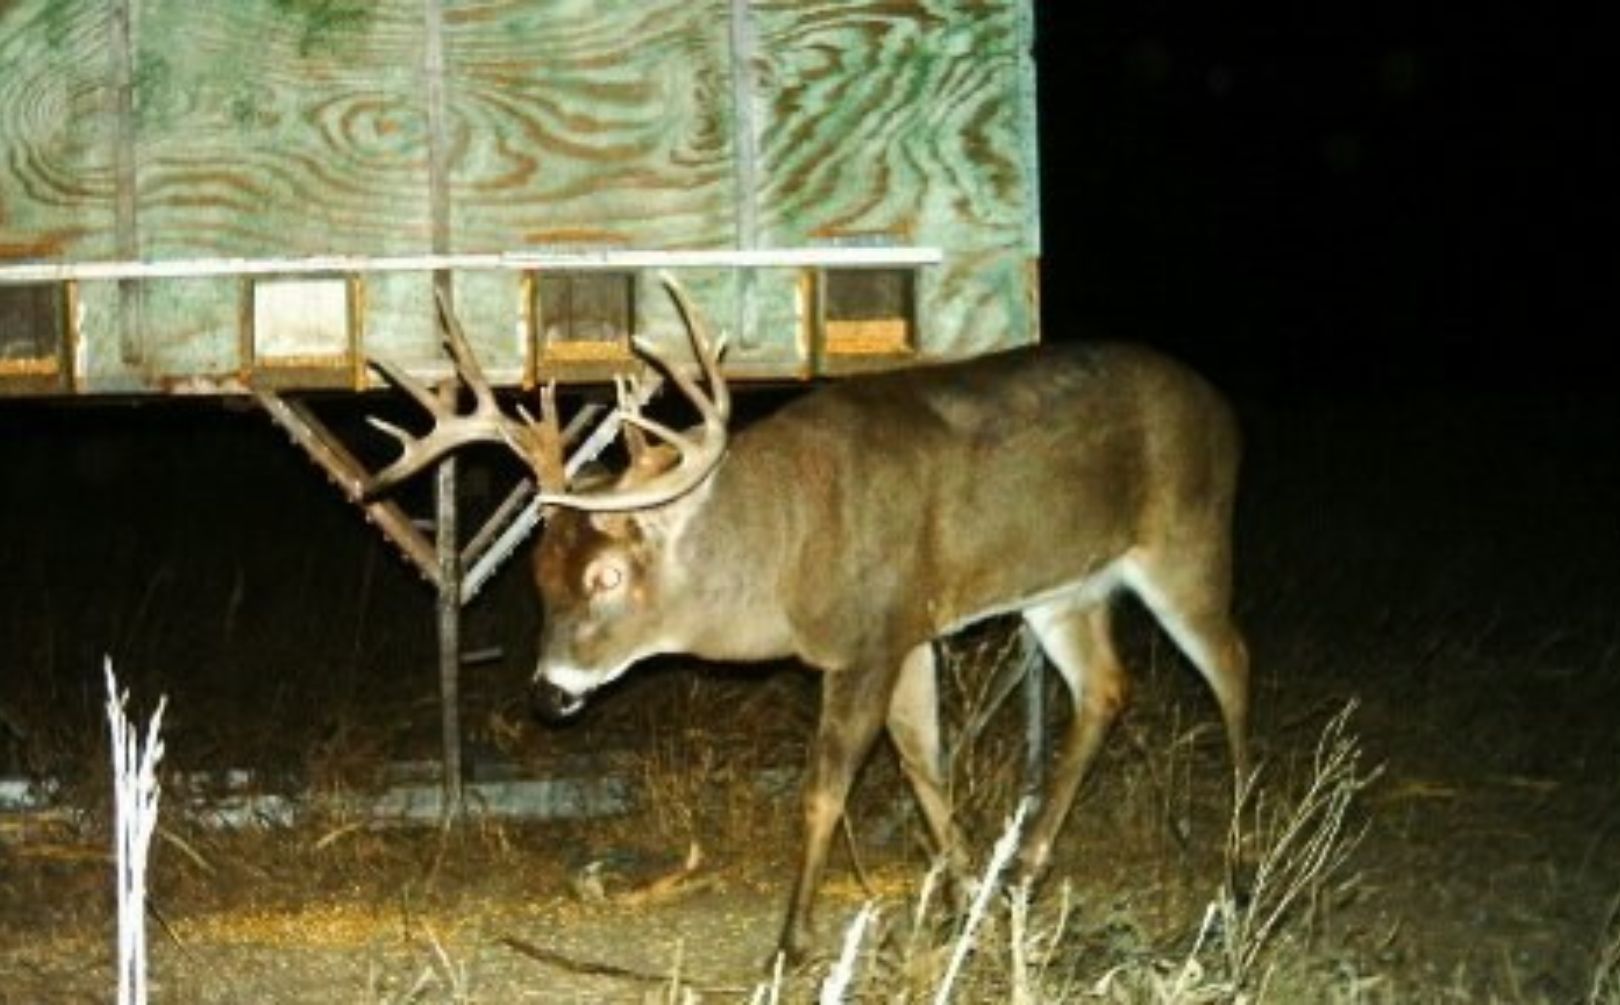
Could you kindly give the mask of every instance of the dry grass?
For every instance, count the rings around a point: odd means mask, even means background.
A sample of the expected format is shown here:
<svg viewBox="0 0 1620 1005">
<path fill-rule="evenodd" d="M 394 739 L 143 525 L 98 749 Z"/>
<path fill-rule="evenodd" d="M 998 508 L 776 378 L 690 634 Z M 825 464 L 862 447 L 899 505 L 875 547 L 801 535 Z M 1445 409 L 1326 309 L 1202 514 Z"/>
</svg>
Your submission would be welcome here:
<svg viewBox="0 0 1620 1005">
<path fill-rule="evenodd" d="M 942 697 L 942 725 L 950 743 L 947 764 L 952 806 L 961 827 L 971 835 L 994 835 L 1011 811 L 1024 786 L 1025 741 L 1021 711 L 1020 683 L 1016 680 L 1024 655 L 1024 638 L 1013 619 L 999 619 L 947 640 L 940 648 L 940 670 Z"/>
<path fill-rule="evenodd" d="M 1362 770 L 1359 740 L 1347 731 L 1356 704 L 1351 702 L 1329 721 L 1320 737 L 1303 792 L 1279 805 L 1267 805 L 1267 791 L 1259 785 L 1259 775 L 1246 781 L 1233 817 L 1227 849 L 1228 884 L 1217 904 L 1228 980 L 1235 989 L 1253 988 L 1267 981 L 1267 960 L 1290 929 L 1308 941 L 1318 914 L 1347 891 L 1356 879 L 1342 879 L 1345 864 L 1365 832 L 1348 819 L 1355 799 L 1381 774 L 1381 769 Z M 1245 850 L 1258 846 L 1259 860 L 1249 879 Z"/>
<path fill-rule="evenodd" d="M 667 726 L 651 731 L 645 747 L 626 757 L 640 793 L 640 818 L 632 825 L 644 834 L 649 826 L 661 840 L 683 846 L 694 839 L 708 846 L 723 842 L 726 836 L 743 835 L 785 841 L 791 836 L 784 829 L 783 802 L 796 806 L 797 765 L 781 765 L 779 756 L 758 742 L 709 730 Z M 785 815 L 796 823 L 797 811 Z"/>
<path fill-rule="evenodd" d="M 1386 982 L 1313 966 L 1313 937 L 1322 914 L 1357 881 L 1345 867 L 1362 834 L 1352 820 L 1354 804 L 1379 772 L 1363 770 L 1360 745 L 1348 728 L 1353 707 L 1348 706 L 1323 728 L 1307 775 L 1294 791 L 1275 791 L 1256 778 L 1232 817 L 1226 869 L 1232 878 L 1253 872 L 1243 891 L 1235 880 L 1223 884 L 1208 904 L 1189 946 L 1178 951 L 1139 944 L 1118 950 L 1119 957 L 1099 967 L 1096 947 L 1084 944 L 1097 935 L 1076 923 L 1073 890 L 1067 883 L 1033 907 L 1027 889 L 1002 890 L 999 880 L 1023 824 L 1022 811 L 1008 823 L 976 884 L 977 895 L 967 915 L 957 916 L 936 896 L 940 868 L 930 871 L 912 902 L 869 902 L 845 933 L 841 952 L 821 984 L 820 1002 L 879 1000 L 895 1002 L 1009 1001 L 1023 1005 L 1092 1001 L 1162 1005 L 1279 1000 L 1367 1001 L 1388 998 Z M 780 981 L 755 995 L 758 1002 L 780 992 Z"/>
<path fill-rule="evenodd" d="M 1610 908 L 1593 970 L 1591 986 L 1586 998 L 1587 1005 L 1620 1005 L 1620 896 L 1616 896 Z"/>
<path fill-rule="evenodd" d="M 1209 906 L 1187 905 L 1213 886 L 1198 865 L 1201 849 L 1222 844 L 1199 830 L 1221 780 L 1218 735 L 1159 693 L 1157 659 L 1148 659 L 1147 692 L 1113 744 L 1066 840 L 1080 886 L 1057 885 L 1033 901 L 1012 890 L 971 930 L 950 909 L 932 872 L 912 894 L 880 896 L 854 950 L 844 1000 L 933 1001 L 953 956 L 963 961 L 950 1000 L 1037 1002 L 1394 1001 L 1397 981 L 1336 946 L 1331 918 L 1335 903 L 1357 889 L 1346 860 L 1361 833 L 1354 801 L 1371 778 L 1343 713 L 1293 755 L 1273 736 L 1273 762 L 1251 789 L 1227 841 L 1227 872 L 1249 882 L 1225 884 Z M 167 902 L 234 910 L 259 905 L 360 903 L 366 911 L 418 919 L 400 950 L 373 965 L 374 1001 L 494 1001 L 496 982 L 480 983 L 482 960 L 435 919 L 434 905 L 477 898 L 488 873 L 501 871 L 504 883 L 543 866 L 531 889 L 559 890 L 563 865 L 625 849 L 676 858 L 697 835 L 722 869 L 746 861 L 760 874 L 760 860 L 797 846 L 796 764 L 787 768 L 781 791 L 760 791 L 759 772 L 784 767 L 776 751 L 781 719 L 800 717 L 768 702 L 726 719 L 727 730 L 690 726 L 734 694 L 758 694 L 760 681 L 706 680 L 677 675 L 655 683 L 633 701 L 632 719 L 651 708 L 640 750 L 620 767 L 636 773 L 645 800 L 634 818 L 536 830 L 485 819 L 449 835 L 379 831 L 349 818 L 317 821 L 291 832 L 224 834 L 172 817 L 160 845 Z M 1015 797 L 1022 741 L 1016 708 L 958 751 L 959 782 L 982 819 Z M 1592 978 L 1590 1002 L 1619 1002 L 1620 931 L 1612 922 Z M 1136 847 L 1135 863 L 1162 858 L 1170 863 L 1110 879 L 1115 861 L 1096 858 L 1100 842 Z M 867 804 L 909 803 L 897 775 L 875 770 L 863 778 Z M 758 892 L 777 907 L 788 872 L 780 869 Z M 1009 658 L 1010 645 L 994 640 L 977 659 Z M 1177 666 L 1169 690 L 1199 694 Z M 1110 899 L 1109 882 L 1138 890 L 1135 899 Z M 676 973 L 666 1000 L 678 1000 L 690 990 Z M 357 774 L 351 767 L 325 776 L 335 785 Z M 85 847 L 93 847 L 95 825 L 80 824 Z M 1468 985 L 1458 979 L 1453 994 L 1466 998 Z M 769 733 L 751 732 L 773 715 Z M 1539 1000 L 1530 990 L 1511 1000 Z"/>
</svg>

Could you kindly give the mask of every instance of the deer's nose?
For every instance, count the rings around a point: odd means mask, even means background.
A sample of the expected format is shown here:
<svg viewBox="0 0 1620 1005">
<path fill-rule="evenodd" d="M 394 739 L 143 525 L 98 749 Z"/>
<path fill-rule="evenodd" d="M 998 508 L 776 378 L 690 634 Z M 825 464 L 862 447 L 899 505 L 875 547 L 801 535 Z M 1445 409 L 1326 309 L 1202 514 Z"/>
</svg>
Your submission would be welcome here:
<svg viewBox="0 0 1620 1005">
<path fill-rule="evenodd" d="M 542 718 L 548 721 L 557 721 L 566 719 L 576 714 L 585 705 L 585 696 L 570 693 L 542 678 L 535 681 L 531 690 L 531 699 L 534 710 Z"/>
</svg>

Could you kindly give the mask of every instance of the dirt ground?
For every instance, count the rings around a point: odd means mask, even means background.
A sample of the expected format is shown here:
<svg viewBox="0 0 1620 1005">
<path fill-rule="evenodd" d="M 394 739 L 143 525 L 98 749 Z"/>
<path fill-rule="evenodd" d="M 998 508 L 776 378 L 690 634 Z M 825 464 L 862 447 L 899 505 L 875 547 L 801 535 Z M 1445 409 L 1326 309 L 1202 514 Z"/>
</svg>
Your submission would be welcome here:
<svg viewBox="0 0 1620 1005">
<path fill-rule="evenodd" d="M 1345 832 L 1363 834 L 1343 866 L 1288 917 L 1270 956 L 1266 1000 L 1585 1001 L 1597 977 L 1620 884 L 1620 500 L 1619 405 L 1597 399 L 1414 399 L 1382 401 L 1245 401 L 1250 444 L 1240 524 L 1239 610 L 1255 653 L 1255 735 L 1264 805 L 1284 808 L 1304 788 L 1323 725 L 1349 701 L 1365 770 L 1382 769 L 1350 809 Z M 636 811 L 601 821 L 520 825 L 478 818 L 450 834 L 315 818 L 289 830 L 220 833 L 173 812 L 155 849 L 152 977 L 157 1002 L 665 1001 L 673 984 L 705 1001 L 747 1000 L 761 982 L 787 894 L 799 811 L 790 783 L 814 714 L 814 679 L 788 668 L 745 674 L 671 666 L 640 673 L 569 730 L 544 729 L 524 717 L 520 694 L 534 614 L 520 578 L 507 575 L 468 624 L 471 640 L 505 646 L 503 659 L 469 669 L 465 698 L 474 752 L 533 767 L 593 752 L 636 783 Z M 235 459 L 273 456 L 244 420 L 193 445 L 224 470 L 206 485 L 161 481 L 165 465 L 125 460 L 132 438 L 163 433 L 105 429 L 95 417 L 0 416 L 40 477 L 0 497 L 5 524 L 41 530 L 3 545 L 13 577 L 0 606 L 9 767 L 64 777 L 66 813 L 0 819 L 0 1002 L 106 1001 L 111 994 L 111 907 L 96 687 L 100 650 L 111 650 L 143 709 L 159 691 L 170 695 L 170 768 L 248 764 L 300 788 L 364 790 L 386 759 L 431 753 L 435 727 L 428 596 L 299 465 Z M 1190 955 L 1204 910 L 1222 887 L 1227 775 L 1212 701 L 1141 614 L 1127 607 L 1119 622 L 1138 691 L 1067 828 L 1028 924 L 1038 932 L 1064 928 L 1039 961 L 1045 1000 L 1137 1000 L 1104 979 L 1127 964 L 1166 968 Z M 835 954 L 847 918 L 874 896 L 891 931 L 868 946 L 861 1001 L 909 987 L 895 945 L 936 943 L 903 928 L 927 871 L 916 820 L 887 750 L 865 772 L 825 891 L 822 949 Z M 1008 712 L 962 768 L 963 810 L 982 862 L 1016 793 L 1017 724 Z M 1003 966 L 986 947 L 970 962 L 961 1000 L 1004 1000 Z M 812 1000 L 826 961 L 787 981 L 783 1000 Z M 689 875 L 678 872 L 693 840 L 705 858 Z M 1006 943 L 999 912 L 984 947 Z"/>
</svg>

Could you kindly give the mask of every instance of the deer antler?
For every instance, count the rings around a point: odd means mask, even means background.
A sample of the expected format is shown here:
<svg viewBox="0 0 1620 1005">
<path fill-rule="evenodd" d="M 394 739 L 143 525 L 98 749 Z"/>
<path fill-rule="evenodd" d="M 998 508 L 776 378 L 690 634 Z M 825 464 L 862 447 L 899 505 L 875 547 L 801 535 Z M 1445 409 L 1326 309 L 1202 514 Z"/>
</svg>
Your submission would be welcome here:
<svg viewBox="0 0 1620 1005">
<path fill-rule="evenodd" d="M 573 493 L 557 487 L 566 485 L 563 448 L 576 429 L 560 430 L 553 385 L 542 388 L 540 420 L 520 409 L 522 422 L 502 412 L 458 321 L 441 292 L 435 295 L 444 341 L 460 378 L 473 394 L 474 407 L 464 414 L 396 365 L 380 359 L 369 361 L 388 381 L 404 391 L 434 418 L 433 429 L 419 438 L 384 420 L 369 416 L 368 422 L 400 443 L 402 455 L 375 476 L 365 493 L 372 498 L 415 474 L 448 453 L 474 442 L 500 442 L 520 456 L 537 475 L 540 504 L 591 511 L 624 511 L 661 505 L 691 490 L 707 476 L 725 453 L 730 394 L 718 366 L 725 342 L 711 343 L 705 324 L 673 275 L 659 274 L 680 311 L 710 394 L 706 393 L 686 370 L 669 362 L 649 342 L 637 336 L 632 343 L 636 351 L 668 375 L 698 410 L 703 423 L 695 433 L 680 433 L 641 414 L 632 385 L 618 380 L 618 412 L 606 421 L 621 423 L 633 453 L 639 455 L 647 450 L 644 432 L 662 440 L 677 451 L 676 463 L 660 473 L 635 484 L 586 493 Z"/>
<path fill-rule="evenodd" d="M 649 341 L 638 336 L 631 341 L 635 349 L 667 374 L 698 411 L 702 422 L 695 434 L 678 432 L 643 415 L 622 382 L 619 386 L 619 419 L 632 430 L 649 433 L 677 450 L 677 461 L 663 472 L 634 484 L 585 493 L 540 491 L 538 500 L 543 504 L 595 512 L 619 512 L 657 506 L 684 495 L 703 481 L 725 455 L 730 407 L 729 389 L 719 370 L 719 361 L 725 350 L 725 339 L 711 340 L 705 323 L 677 280 L 665 271 L 659 277 L 679 309 L 705 381 L 711 389 L 707 395 L 686 370 L 669 362 Z M 626 430 L 632 449 L 638 453 L 646 449 L 641 436 Z"/>
<path fill-rule="evenodd" d="M 443 456 L 472 442 L 497 442 L 505 444 L 527 462 L 543 485 L 563 485 L 562 445 L 564 437 L 558 426 L 553 389 L 549 386 L 542 391 L 542 419 L 538 422 L 525 412 L 521 423 L 502 412 L 458 321 L 440 289 L 434 292 L 442 333 L 459 377 L 475 397 L 473 411 L 463 414 L 401 368 L 383 359 L 369 359 L 369 363 L 434 417 L 433 429 L 424 437 L 417 438 L 397 426 L 376 417 L 368 417 L 367 422 L 401 444 L 402 454 L 373 478 L 366 494 L 373 497 L 408 479 Z"/>
</svg>

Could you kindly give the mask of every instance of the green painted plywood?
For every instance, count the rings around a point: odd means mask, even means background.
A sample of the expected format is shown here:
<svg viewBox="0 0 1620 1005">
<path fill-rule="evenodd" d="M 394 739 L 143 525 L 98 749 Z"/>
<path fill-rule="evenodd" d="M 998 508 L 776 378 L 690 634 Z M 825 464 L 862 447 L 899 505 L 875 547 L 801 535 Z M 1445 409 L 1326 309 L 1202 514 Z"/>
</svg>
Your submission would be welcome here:
<svg viewBox="0 0 1620 1005">
<path fill-rule="evenodd" d="M 132 36 L 135 219 L 138 253 L 144 259 L 410 253 L 429 250 L 430 222 L 422 73 L 423 21 L 419 5 L 338 0 L 253 0 L 200 4 L 183 0 L 141 0 Z M 147 284 L 132 331 L 139 347 L 131 360 L 153 382 L 177 375 L 219 379 L 241 371 L 241 284 L 232 279 Z M 371 309 L 386 322 L 400 322 L 411 307 L 385 285 L 371 295 Z M 426 332 L 425 320 L 409 326 Z"/>
<path fill-rule="evenodd" d="M 0 0 L 0 269 L 13 262 L 251 258 L 625 248 L 659 249 L 884 244 L 940 246 L 945 259 L 917 279 L 919 356 L 962 356 L 1035 338 L 1035 257 L 1038 253 L 1029 0 L 246 0 L 201 4 L 169 0 Z M 80 283 L 79 392 L 235 388 L 252 377 L 253 353 L 244 349 L 242 280 L 225 278 Z M 733 332 L 732 366 L 757 377 L 806 374 L 818 364 L 809 348 L 804 278 L 796 269 L 765 268 L 748 278 L 723 268 L 686 275 L 713 327 Z M 360 346 L 429 373 L 443 367 L 434 331 L 430 275 L 422 272 L 365 276 Z M 522 276 L 457 273 L 457 305 L 492 371 L 511 378 L 530 373 Z M 641 276 L 642 325 L 668 329 L 673 320 L 654 276 Z M 126 45 L 118 14 L 133 13 Z"/>
<path fill-rule="evenodd" d="M 111 51 L 111 6 L 103 0 L 8 0 L 0 5 L 0 190 L 0 263 L 22 260 L 85 260 L 116 255 L 117 133 L 114 111 L 114 63 Z"/>
<path fill-rule="evenodd" d="M 340 253 L 379 255 L 429 250 L 429 221 L 426 124 L 422 81 L 423 17 L 420 4 L 362 2 L 358 0 L 239 0 L 199 4 L 191 0 L 140 0 L 134 42 L 137 217 L 142 257 L 277 256 Z"/>
<path fill-rule="evenodd" d="M 541 246 L 590 246 L 663 248 L 728 246 L 735 238 L 727 0 L 599 0 L 595 2 L 500 0 L 489 3 L 446 6 L 444 33 L 449 127 L 453 132 L 450 186 L 452 247 L 461 252 Z"/>
<path fill-rule="evenodd" d="M 789 245 L 850 235 L 904 235 L 923 243 L 938 241 L 957 247 L 1011 247 L 1024 245 L 1031 194 L 1024 157 L 1019 104 L 1025 58 L 1019 3 L 924 0 L 809 4 L 792 0 L 761 0 L 752 6 L 759 36 L 757 109 L 761 155 L 761 220 L 769 243 Z"/>
<path fill-rule="evenodd" d="M 1034 338 L 1032 258 L 1037 254 L 1036 199 L 1033 150 L 1029 10 L 1021 0 L 875 0 L 834 4 L 761 0 L 752 5 L 759 41 L 755 114 L 760 152 L 759 215 L 764 243 L 785 246 L 869 239 L 939 246 L 947 250 L 946 264 L 922 277 L 922 336 L 930 355 L 960 355 Z"/>
</svg>

